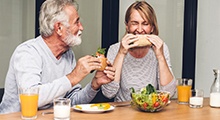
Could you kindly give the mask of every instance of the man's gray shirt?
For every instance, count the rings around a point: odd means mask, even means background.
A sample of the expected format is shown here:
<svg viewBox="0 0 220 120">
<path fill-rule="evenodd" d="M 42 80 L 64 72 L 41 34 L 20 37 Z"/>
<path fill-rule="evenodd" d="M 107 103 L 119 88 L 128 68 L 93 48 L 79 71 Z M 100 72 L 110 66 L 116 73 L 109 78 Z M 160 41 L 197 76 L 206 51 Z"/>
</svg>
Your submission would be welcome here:
<svg viewBox="0 0 220 120">
<path fill-rule="evenodd" d="M 19 87 L 24 87 L 39 86 L 40 90 L 39 91 L 39 95 L 38 108 L 46 108 L 51 105 L 54 98 L 63 97 L 67 97 L 71 98 L 71 105 L 77 104 L 88 103 L 94 98 L 97 92 L 91 88 L 91 82 L 86 86 L 82 89 L 80 83 L 72 87 L 70 82 L 66 76 L 68 74 L 73 70 L 76 65 L 75 57 L 73 51 L 70 49 L 64 53 L 60 59 L 57 59 L 53 54 L 47 45 L 44 41 L 41 36 L 40 36 L 35 39 L 28 40 L 17 47 L 13 54 L 11 58 L 9 67 L 7 75 L 5 81 L 5 88 L 4 95 L 2 101 L 0 105 L 0 114 L 3 113 L 17 112 L 20 111 L 19 93 L 18 92 Z"/>
</svg>

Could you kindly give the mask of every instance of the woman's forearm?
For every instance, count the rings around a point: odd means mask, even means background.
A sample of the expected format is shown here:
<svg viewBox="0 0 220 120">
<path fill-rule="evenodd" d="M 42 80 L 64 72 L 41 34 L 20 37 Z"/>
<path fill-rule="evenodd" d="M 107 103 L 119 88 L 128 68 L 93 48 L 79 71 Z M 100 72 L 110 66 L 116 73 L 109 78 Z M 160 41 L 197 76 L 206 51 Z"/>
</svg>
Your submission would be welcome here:
<svg viewBox="0 0 220 120">
<path fill-rule="evenodd" d="M 113 67 L 117 68 L 116 69 L 115 76 L 115 80 L 113 81 L 120 82 L 121 73 L 122 69 L 123 62 L 124 60 L 125 54 L 118 52 L 118 54 L 117 54 L 113 64 Z"/>
<path fill-rule="evenodd" d="M 159 71 L 160 83 L 163 87 L 164 86 L 168 84 L 172 81 L 174 77 L 170 70 L 165 58 L 166 57 L 160 57 L 162 58 L 158 58 L 159 66 Z"/>
</svg>

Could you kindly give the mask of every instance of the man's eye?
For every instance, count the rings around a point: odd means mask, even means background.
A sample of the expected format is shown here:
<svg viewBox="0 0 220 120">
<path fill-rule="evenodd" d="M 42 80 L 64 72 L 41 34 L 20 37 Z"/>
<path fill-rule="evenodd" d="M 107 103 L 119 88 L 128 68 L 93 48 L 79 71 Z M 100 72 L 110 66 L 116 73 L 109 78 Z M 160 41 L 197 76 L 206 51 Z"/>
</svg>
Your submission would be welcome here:
<svg viewBox="0 0 220 120">
<path fill-rule="evenodd" d="M 79 24 L 79 21 L 76 21 L 75 24 Z"/>
</svg>

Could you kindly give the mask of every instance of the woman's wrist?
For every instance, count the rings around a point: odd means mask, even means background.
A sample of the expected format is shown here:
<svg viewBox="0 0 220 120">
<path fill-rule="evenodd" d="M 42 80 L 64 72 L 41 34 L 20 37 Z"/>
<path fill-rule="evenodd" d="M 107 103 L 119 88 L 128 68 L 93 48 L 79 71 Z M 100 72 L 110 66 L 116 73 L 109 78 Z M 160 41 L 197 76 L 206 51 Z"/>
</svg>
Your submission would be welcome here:
<svg viewBox="0 0 220 120">
<path fill-rule="evenodd" d="M 94 89 L 92 90 L 97 90 L 101 87 L 100 86 L 96 81 L 97 80 L 92 80 L 91 87 Z"/>
<path fill-rule="evenodd" d="M 128 51 L 124 50 L 119 50 L 118 55 L 118 56 L 123 57 L 127 54 Z"/>
</svg>

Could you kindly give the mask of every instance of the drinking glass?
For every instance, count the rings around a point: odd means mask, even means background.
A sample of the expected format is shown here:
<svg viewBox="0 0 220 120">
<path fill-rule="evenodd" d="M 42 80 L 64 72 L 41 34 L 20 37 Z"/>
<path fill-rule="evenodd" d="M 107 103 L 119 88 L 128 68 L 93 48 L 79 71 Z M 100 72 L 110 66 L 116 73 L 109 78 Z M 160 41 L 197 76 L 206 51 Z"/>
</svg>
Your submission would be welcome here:
<svg viewBox="0 0 220 120">
<path fill-rule="evenodd" d="M 203 97 L 204 93 L 202 89 L 194 89 L 193 91 L 192 89 L 190 93 L 192 94 L 190 94 L 189 105 L 191 108 L 199 108 L 203 107 Z"/>
<path fill-rule="evenodd" d="M 192 85 L 192 79 L 184 78 L 178 78 L 177 81 L 178 85 L 177 83 L 177 93 L 178 103 L 181 104 L 188 104 L 189 102 L 190 92 Z"/>
<path fill-rule="evenodd" d="M 70 103 L 71 103 L 70 99 L 66 98 L 56 98 L 58 99 L 54 99 L 53 104 L 54 102 L 54 120 L 70 120 Z"/>
<path fill-rule="evenodd" d="M 26 120 L 29 119 L 35 119 L 37 118 L 38 104 L 39 88 L 37 87 L 33 87 L 29 88 L 19 88 L 20 106 L 21 104 L 21 118 Z"/>
</svg>

